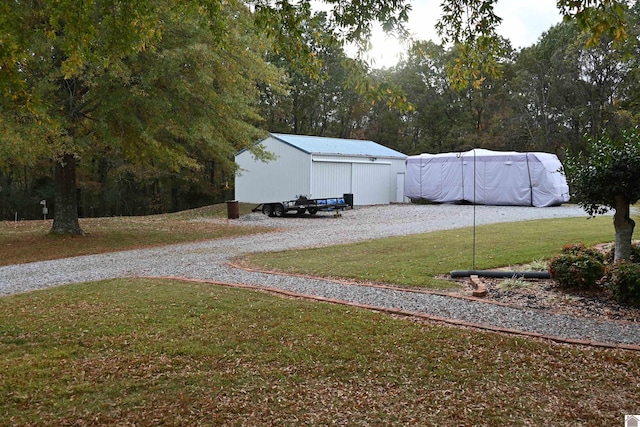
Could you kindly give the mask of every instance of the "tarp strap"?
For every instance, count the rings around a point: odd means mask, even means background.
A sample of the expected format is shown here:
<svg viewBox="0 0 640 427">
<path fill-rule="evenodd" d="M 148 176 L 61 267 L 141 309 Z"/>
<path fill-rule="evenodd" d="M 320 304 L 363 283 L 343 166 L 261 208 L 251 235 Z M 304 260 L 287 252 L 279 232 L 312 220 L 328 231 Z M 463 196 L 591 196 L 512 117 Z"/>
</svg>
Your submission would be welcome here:
<svg viewBox="0 0 640 427">
<path fill-rule="evenodd" d="M 423 190 L 422 186 L 423 184 L 423 179 L 422 175 L 423 171 L 423 159 L 421 155 L 420 157 L 420 164 L 419 171 L 418 176 L 419 174 L 420 196 L 422 197 L 424 193 Z"/>
<path fill-rule="evenodd" d="M 532 207 L 534 206 L 533 201 L 533 187 L 529 163 L 528 156 L 529 153 L 525 153 L 525 155 L 527 167 L 529 181 L 530 193 L 530 206 Z"/>
</svg>

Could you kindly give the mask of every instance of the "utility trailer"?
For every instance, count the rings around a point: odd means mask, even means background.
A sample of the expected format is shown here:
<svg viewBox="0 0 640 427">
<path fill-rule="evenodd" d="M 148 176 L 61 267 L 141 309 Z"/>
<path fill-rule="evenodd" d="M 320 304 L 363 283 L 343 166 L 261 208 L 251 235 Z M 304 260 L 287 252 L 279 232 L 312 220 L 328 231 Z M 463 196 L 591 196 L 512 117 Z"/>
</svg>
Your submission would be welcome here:
<svg viewBox="0 0 640 427">
<path fill-rule="evenodd" d="M 261 211 L 264 214 L 270 216 L 283 217 L 289 212 L 294 212 L 298 215 L 302 215 L 306 212 L 313 216 L 320 211 L 334 212 L 335 217 L 341 216 L 341 211 L 350 206 L 345 201 L 344 197 L 327 198 L 311 199 L 304 196 L 301 196 L 294 200 L 262 203 L 255 207 L 252 211 L 257 212 Z"/>
</svg>

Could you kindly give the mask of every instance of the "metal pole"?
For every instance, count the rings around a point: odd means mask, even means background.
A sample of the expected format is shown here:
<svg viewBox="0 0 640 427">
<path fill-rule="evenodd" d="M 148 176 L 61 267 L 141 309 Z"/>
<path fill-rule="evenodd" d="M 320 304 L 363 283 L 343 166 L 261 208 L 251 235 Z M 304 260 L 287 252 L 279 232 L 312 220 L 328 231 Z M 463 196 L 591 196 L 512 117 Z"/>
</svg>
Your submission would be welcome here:
<svg viewBox="0 0 640 427">
<path fill-rule="evenodd" d="M 476 256 L 476 175 L 477 177 L 476 170 L 476 150 L 477 149 L 473 148 L 474 162 L 474 185 L 473 208 L 473 252 L 472 269 L 475 270 Z"/>
<path fill-rule="evenodd" d="M 471 146 L 467 145 L 460 150 L 467 148 L 473 151 L 473 215 L 473 232 L 472 255 L 472 269 L 475 270 L 476 258 L 476 189 L 477 185 L 476 162 L 476 148 Z M 465 186 L 464 173 L 464 167 L 463 169 L 463 176 L 462 180 L 463 186 L 463 199 L 464 197 L 464 190 Z M 461 150 L 459 155 L 461 158 L 463 154 Z M 464 160 L 463 163 L 464 166 Z"/>
</svg>

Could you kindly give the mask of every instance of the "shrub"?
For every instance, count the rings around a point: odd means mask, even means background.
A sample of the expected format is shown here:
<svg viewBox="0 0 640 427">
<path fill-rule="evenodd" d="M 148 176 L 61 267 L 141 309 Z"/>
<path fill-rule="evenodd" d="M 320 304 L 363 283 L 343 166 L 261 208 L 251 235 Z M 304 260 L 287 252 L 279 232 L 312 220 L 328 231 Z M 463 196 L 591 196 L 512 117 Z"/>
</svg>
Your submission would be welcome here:
<svg viewBox="0 0 640 427">
<path fill-rule="evenodd" d="M 605 272 L 605 258 L 603 254 L 594 249 L 585 247 L 582 243 L 573 245 L 566 245 L 563 249 L 561 254 L 551 259 L 549 263 L 549 271 L 551 278 L 555 280 L 563 288 L 593 289 L 597 287 L 599 279 L 601 279 Z"/>
<path fill-rule="evenodd" d="M 640 264 L 628 262 L 621 262 L 612 264 L 607 267 L 604 279 L 611 289 L 615 300 L 619 303 L 640 306 Z"/>
</svg>

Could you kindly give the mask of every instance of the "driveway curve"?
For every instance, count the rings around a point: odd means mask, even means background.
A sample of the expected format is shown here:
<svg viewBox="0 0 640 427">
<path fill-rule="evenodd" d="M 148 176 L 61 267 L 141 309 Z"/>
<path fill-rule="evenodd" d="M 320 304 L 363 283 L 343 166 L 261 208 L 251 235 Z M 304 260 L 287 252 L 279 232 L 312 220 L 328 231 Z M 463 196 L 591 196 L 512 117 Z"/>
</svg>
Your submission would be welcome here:
<svg viewBox="0 0 640 427">
<path fill-rule="evenodd" d="M 549 218 L 587 217 L 583 210 L 575 206 L 565 206 L 546 208 L 453 205 L 425 205 L 403 204 L 386 206 L 362 207 L 346 211 L 338 218 L 325 214 L 309 217 L 268 218 L 260 214 L 252 214 L 233 221 L 238 224 L 258 225 L 275 228 L 272 233 L 234 238 L 70 258 L 0 267 L 0 296 L 66 284 L 127 277 L 170 277 L 260 288 L 288 294 L 418 316 L 441 321 L 486 329 L 544 337 L 567 342 L 640 350 L 640 323 L 596 320 L 492 304 L 476 300 L 458 298 L 431 293 L 375 286 L 354 286 L 328 280 L 250 271 L 232 267 L 228 263 L 232 258 L 246 253 L 332 245 L 391 236 L 404 235 L 493 223 Z"/>
</svg>

